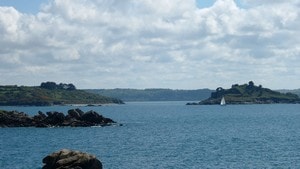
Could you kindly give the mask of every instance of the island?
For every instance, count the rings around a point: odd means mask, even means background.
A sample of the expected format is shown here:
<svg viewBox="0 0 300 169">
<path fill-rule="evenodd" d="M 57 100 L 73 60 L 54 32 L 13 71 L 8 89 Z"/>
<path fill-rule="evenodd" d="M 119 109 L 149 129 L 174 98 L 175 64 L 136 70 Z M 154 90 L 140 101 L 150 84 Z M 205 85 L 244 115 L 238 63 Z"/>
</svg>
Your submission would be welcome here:
<svg viewBox="0 0 300 169">
<path fill-rule="evenodd" d="M 63 105 L 72 105 L 76 104 L 87 105 L 115 104 L 125 104 L 122 100 L 118 99 L 91 93 L 87 92 L 83 90 L 76 89 L 76 87 L 72 84 L 67 84 L 63 83 L 57 84 L 54 82 L 44 82 L 39 86 L 20 86 L 14 85 L 0 86 L 0 106 L 40 106 Z"/>
<path fill-rule="evenodd" d="M 236 84 L 232 85 L 230 89 L 224 89 L 221 87 L 217 88 L 215 92 L 212 92 L 210 97 L 208 99 L 195 103 L 187 103 L 187 105 L 211 105 L 220 104 L 220 103 L 223 97 L 226 101 L 226 104 L 269 104 L 286 103 L 295 104 L 300 103 L 300 99 L 298 95 L 290 93 L 282 93 L 266 88 L 264 88 L 260 85 L 256 86 L 253 81 L 251 81 L 247 84 L 241 84 L 243 85 Z"/>
</svg>

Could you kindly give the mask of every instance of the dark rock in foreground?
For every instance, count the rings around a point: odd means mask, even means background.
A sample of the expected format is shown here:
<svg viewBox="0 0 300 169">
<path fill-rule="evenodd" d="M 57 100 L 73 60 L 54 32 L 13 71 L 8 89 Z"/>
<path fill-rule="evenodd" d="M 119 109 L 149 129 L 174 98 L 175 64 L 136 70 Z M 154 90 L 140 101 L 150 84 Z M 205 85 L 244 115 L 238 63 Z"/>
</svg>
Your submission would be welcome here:
<svg viewBox="0 0 300 169">
<path fill-rule="evenodd" d="M 104 117 L 96 112 L 94 111 L 89 111 L 85 113 L 79 109 L 72 109 L 68 111 L 68 115 L 64 115 L 63 113 L 59 112 L 48 112 L 45 114 L 39 111 L 37 115 L 31 117 L 26 114 L 22 112 L 12 111 L 0 111 L 0 127 L 60 127 L 64 126 L 79 127 L 102 126 L 106 126 L 114 124 L 116 122 L 109 118 Z"/>
<path fill-rule="evenodd" d="M 102 169 L 102 163 L 93 155 L 85 153 L 79 151 L 75 151 L 66 149 L 62 149 L 62 150 L 53 153 L 47 156 L 43 159 L 43 163 L 45 164 L 42 169 Z"/>
</svg>

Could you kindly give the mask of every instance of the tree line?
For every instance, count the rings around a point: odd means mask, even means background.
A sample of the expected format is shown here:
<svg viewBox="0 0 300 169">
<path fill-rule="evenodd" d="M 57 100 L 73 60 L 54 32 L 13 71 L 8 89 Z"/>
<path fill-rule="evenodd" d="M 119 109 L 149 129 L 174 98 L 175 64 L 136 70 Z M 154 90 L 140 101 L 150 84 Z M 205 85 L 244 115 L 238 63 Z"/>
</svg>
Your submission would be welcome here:
<svg viewBox="0 0 300 169">
<path fill-rule="evenodd" d="M 42 82 L 40 86 L 42 88 L 52 90 L 58 89 L 65 90 L 76 90 L 75 84 L 74 86 L 72 83 L 67 84 L 63 83 L 56 84 L 55 82 Z"/>
</svg>

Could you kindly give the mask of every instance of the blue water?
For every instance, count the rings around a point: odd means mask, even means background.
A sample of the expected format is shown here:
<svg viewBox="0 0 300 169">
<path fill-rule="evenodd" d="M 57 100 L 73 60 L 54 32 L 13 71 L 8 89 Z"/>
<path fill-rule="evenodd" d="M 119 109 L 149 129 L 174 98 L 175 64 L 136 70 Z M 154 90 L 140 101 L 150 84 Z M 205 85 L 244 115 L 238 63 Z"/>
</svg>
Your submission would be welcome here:
<svg viewBox="0 0 300 169">
<path fill-rule="evenodd" d="M 287 104 L 269 105 L 239 105 L 217 106 L 186 106 L 184 102 L 138 102 L 121 105 L 94 107 L 81 107 L 84 111 L 94 110 L 125 125 L 121 126 L 82 128 L 0 128 L 0 169 L 40 169 L 42 165 L 42 158 L 48 154 L 63 148 L 73 149 L 91 153 L 97 156 L 102 162 L 105 169 L 117 169 L 121 168 L 136 169 L 155 169 L 160 168 L 164 169 L 183 168 L 195 169 L 202 168 L 300 168 L 300 105 Z M 36 114 L 38 110 L 47 111 L 53 110 L 65 112 L 72 107 L 68 106 L 58 107 L 0 107 L 0 109 L 24 111 L 32 115 Z"/>
</svg>

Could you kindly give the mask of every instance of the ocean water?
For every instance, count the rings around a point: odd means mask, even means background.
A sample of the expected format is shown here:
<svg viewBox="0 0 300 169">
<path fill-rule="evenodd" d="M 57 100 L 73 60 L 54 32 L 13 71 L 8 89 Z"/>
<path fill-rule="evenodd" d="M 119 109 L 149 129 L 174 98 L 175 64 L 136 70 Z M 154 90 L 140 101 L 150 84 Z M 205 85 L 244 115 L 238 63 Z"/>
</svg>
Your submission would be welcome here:
<svg viewBox="0 0 300 169">
<path fill-rule="evenodd" d="M 105 169 L 174 169 L 223 168 L 300 168 L 300 105 L 292 104 L 259 105 L 195 106 L 186 106 L 184 102 L 133 102 L 123 105 L 115 105 L 95 107 L 80 107 L 83 111 L 94 110 L 124 125 L 122 126 L 75 128 L 68 127 L 62 128 L 0 128 L 0 169 L 39 169 L 43 166 L 42 161 L 43 157 L 62 148 L 66 148 L 83 151 L 96 155 L 101 161 Z M 72 106 L 55 106 L 53 107 L 0 107 L 0 109 L 23 111 L 33 115 L 40 111 L 58 111 L 67 112 Z"/>
</svg>

